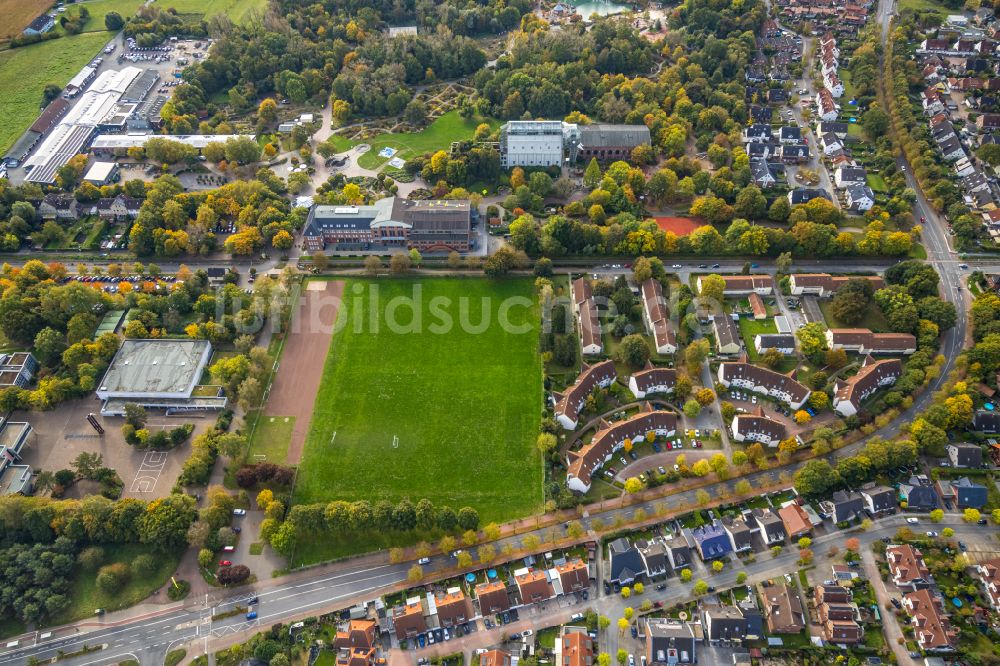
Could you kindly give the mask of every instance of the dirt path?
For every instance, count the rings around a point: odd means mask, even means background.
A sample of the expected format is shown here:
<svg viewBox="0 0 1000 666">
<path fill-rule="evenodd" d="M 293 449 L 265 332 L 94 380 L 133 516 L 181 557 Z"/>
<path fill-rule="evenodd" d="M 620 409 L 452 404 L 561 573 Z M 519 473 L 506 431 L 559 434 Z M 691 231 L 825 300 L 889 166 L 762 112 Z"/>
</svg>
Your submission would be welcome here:
<svg viewBox="0 0 1000 666">
<path fill-rule="evenodd" d="M 305 282 L 303 297 L 293 317 L 290 330 L 265 410 L 265 416 L 294 416 L 295 420 L 288 449 L 287 461 L 290 465 L 300 463 L 317 393 L 321 382 L 325 362 L 345 283 L 339 281 L 317 282 Z"/>
</svg>

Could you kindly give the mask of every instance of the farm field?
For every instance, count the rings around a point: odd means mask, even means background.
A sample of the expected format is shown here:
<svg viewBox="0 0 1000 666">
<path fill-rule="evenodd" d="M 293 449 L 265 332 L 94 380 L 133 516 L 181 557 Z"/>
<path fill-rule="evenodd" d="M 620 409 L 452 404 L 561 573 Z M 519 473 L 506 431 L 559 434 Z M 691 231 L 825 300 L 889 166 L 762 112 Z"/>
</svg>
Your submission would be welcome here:
<svg viewBox="0 0 1000 666">
<path fill-rule="evenodd" d="M 340 313 L 340 328 L 332 340 L 306 441 L 295 492 L 296 503 L 334 500 L 429 499 L 437 505 L 476 507 L 483 522 L 525 515 L 539 508 L 542 501 L 542 466 L 534 444 L 541 418 L 541 363 L 538 347 L 539 318 L 536 307 L 519 304 L 509 309 L 508 320 L 528 332 L 505 332 L 496 322 L 504 300 L 516 297 L 535 303 L 531 280 L 506 281 L 427 279 L 381 282 L 347 281 Z M 387 317 L 394 299 L 412 298 L 419 301 L 420 332 L 390 332 Z M 428 307 L 432 298 L 447 298 L 446 310 L 455 323 L 445 332 L 435 332 L 439 309 Z M 482 323 L 485 309 L 491 324 L 480 333 L 459 325 L 461 298 L 468 299 L 462 320 Z M 413 310 L 398 307 L 393 321 L 411 322 Z M 377 305 L 368 291 L 368 285 L 378 287 Z M 366 324 L 355 330 L 357 318 Z M 363 297 L 351 296 L 361 287 Z"/>
<path fill-rule="evenodd" d="M 51 0 L 0 0 L 0 16 L 4 16 L 4 24 L 0 29 L 0 40 L 8 40 L 18 35 L 37 17 L 47 10 L 52 4 Z"/>
<path fill-rule="evenodd" d="M 462 118 L 457 111 L 449 111 L 419 132 L 404 134 L 379 134 L 364 142 L 372 146 L 369 151 L 358 158 L 359 166 L 369 169 L 378 169 L 390 159 L 377 155 L 384 147 L 391 147 L 398 151 L 394 156 L 406 160 L 429 151 L 443 149 L 447 150 L 452 142 L 471 138 L 478 125 L 485 122 L 494 129 L 500 125 L 499 121 L 491 118 Z"/>
<path fill-rule="evenodd" d="M 87 33 L 0 52 L 0 89 L 4 94 L 0 96 L 0 116 L 6 121 L 0 125 L 0 154 L 6 152 L 17 139 L 34 121 L 38 114 L 45 84 L 54 83 L 63 86 L 84 66 L 92 59 L 110 38 L 110 34 L 103 31 L 98 33 Z"/>
</svg>

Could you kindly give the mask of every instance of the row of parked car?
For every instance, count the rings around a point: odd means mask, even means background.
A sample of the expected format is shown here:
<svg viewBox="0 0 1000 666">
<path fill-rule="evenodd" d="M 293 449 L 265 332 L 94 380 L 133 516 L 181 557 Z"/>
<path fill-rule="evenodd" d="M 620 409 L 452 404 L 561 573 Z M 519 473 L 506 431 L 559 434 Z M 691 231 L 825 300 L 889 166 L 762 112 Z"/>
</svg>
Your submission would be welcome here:
<svg viewBox="0 0 1000 666">
<path fill-rule="evenodd" d="M 417 637 L 417 642 L 420 648 L 437 643 L 448 641 L 454 636 L 458 638 L 470 633 L 472 630 L 469 622 L 449 628 L 440 628 L 428 630 L 425 634 L 419 634 Z"/>
</svg>

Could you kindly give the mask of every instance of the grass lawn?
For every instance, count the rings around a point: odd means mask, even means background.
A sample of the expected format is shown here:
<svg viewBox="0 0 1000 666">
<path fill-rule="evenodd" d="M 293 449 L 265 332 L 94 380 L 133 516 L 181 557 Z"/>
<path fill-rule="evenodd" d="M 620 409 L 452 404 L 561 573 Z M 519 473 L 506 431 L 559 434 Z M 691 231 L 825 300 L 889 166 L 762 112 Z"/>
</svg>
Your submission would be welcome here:
<svg viewBox="0 0 1000 666">
<path fill-rule="evenodd" d="M 156 0 L 154 5 L 162 9 L 176 9 L 179 14 L 194 14 L 208 17 L 218 14 L 225 14 L 235 22 L 243 21 L 253 10 L 263 12 L 266 8 L 268 0 Z M 110 0 L 114 2 L 120 2 L 128 0 Z"/>
<path fill-rule="evenodd" d="M 0 153 L 5 153 L 38 116 L 43 91 L 46 84 L 53 83 L 63 86 L 91 60 L 111 37 L 108 32 L 76 35 L 0 52 L 0 90 L 5 91 L 0 97 L 0 116 L 6 121 L 0 125 Z"/>
<path fill-rule="evenodd" d="M 287 451 L 295 421 L 295 417 L 276 417 L 260 415 L 250 445 L 250 461 L 262 460 L 257 456 L 264 456 L 263 460 L 283 465 L 287 456 Z"/>
<path fill-rule="evenodd" d="M 129 564 L 138 556 L 147 553 L 153 555 L 160 568 L 147 578 L 141 579 L 133 574 L 125 587 L 116 594 L 108 595 L 96 587 L 96 574 L 77 571 L 71 590 L 72 604 L 61 614 L 51 619 L 50 627 L 94 616 L 96 609 L 103 608 L 109 612 L 132 606 L 147 598 L 166 583 L 177 568 L 182 553 L 165 554 L 156 552 L 149 547 L 141 544 L 116 544 L 102 546 L 105 552 L 104 565 L 121 562 Z"/>
<path fill-rule="evenodd" d="M 848 325 L 841 322 L 834 317 L 831 311 L 832 305 L 832 300 L 828 299 L 819 299 L 819 306 L 829 328 L 867 328 L 875 332 L 886 332 L 890 330 L 884 317 L 878 308 L 874 303 L 870 305 L 867 312 L 862 320 L 853 325 Z"/>
<path fill-rule="evenodd" d="M 339 134 L 331 134 L 325 142 L 326 143 L 332 146 L 337 153 L 345 152 L 355 145 L 355 142 Z"/>
<path fill-rule="evenodd" d="M 0 638 L 6 638 L 19 635 L 26 631 L 26 626 L 14 618 L 8 618 L 0 618 Z"/>
<path fill-rule="evenodd" d="M 541 363 L 538 347 L 539 318 L 531 280 L 425 279 L 378 282 L 348 280 L 339 323 L 326 362 L 300 469 L 294 499 L 301 503 L 333 500 L 429 499 L 437 505 L 472 506 L 479 511 L 483 523 L 526 515 L 538 509 L 542 501 L 542 467 L 534 445 L 541 417 Z M 498 323 L 502 316 L 514 327 L 524 329 L 505 331 Z M 390 321 L 419 330 L 390 330 Z M 411 297 L 417 305 L 395 307 Z M 472 328 L 488 319 L 481 333 Z M 442 325 L 445 315 L 455 323 Z"/>
<path fill-rule="evenodd" d="M 872 173 L 867 174 L 867 184 L 875 193 L 884 193 L 888 192 L 888 187 L 881 175 Z"/>
<path fill-rule="evenodd" d="M 932 0 L 901 0 L 897 10 L 901 13 L 906 10 L 917 11 L 936 11 L 940 13 L 949 13 L 949 10 L 941 4 Z"/>
<path fill-rule="evenodd" d="M 442 149 L 447 150 L 452 142 L 471 138 L 477 126 L 482 123 L 487 123 L 494 129 L 501 124 L 497 120 L 489 118 L 462 118 L 456 110 L 443 115 L 420 132 L 405 134 L 380 134 L 366 141 L 372 148 L 358 158 L 358 163 L 362 168 L 377 169 L 391 159 L 378 156 L 379 151 L 386 147 L 396 148 L 398 152 L 395 156 L 406 160 L 426 152 Z"/>
<path fill-rule="evenodd" d="M 757 334 L 776 334 L 778 331 L 773 319 L 756 320 L 751 318 L 741 317 L 738 323 L 739 329 L 751 361 L 756 361 L 758 355 L 754 345 L 754 340 Z"/>
</svg>

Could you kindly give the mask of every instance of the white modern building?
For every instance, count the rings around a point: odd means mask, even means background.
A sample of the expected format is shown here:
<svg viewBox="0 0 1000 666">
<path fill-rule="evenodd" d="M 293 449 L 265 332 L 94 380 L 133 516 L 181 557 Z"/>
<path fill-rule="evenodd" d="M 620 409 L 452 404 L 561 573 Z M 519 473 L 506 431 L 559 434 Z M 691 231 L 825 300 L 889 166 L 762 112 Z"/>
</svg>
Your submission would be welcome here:
<svg viewBox="0 0 1000 666">
<path fill-rule="evenodd" d="M 500 135 L 500 148 L 502 168 L 510 168 L 520 166 L 562 166 L 564 162 L 564 147 L 567 143 L 572 144 L 574 135 L 578 134 L 577 125 L 557 121 L 510 121 L 503 126 Z"/>
</svg>

